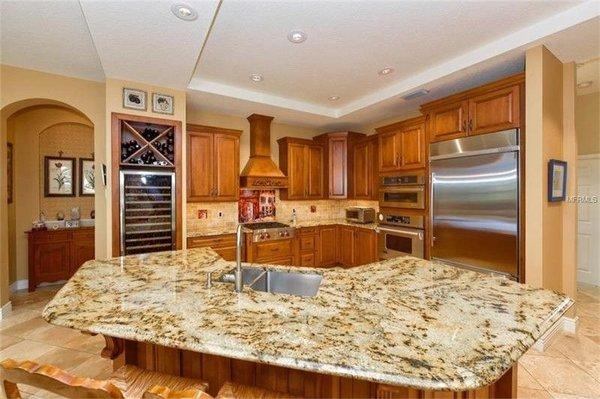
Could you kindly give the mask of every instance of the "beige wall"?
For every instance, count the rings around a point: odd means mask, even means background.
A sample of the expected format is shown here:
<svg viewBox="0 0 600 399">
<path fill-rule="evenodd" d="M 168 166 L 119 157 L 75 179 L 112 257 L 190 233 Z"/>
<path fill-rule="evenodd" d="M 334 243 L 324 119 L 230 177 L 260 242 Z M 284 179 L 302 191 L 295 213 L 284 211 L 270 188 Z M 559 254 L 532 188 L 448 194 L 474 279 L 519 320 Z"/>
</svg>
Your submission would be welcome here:
<svg viewBox="0 0 600 399">
<path fill-rule="evenodd" d="M 27 279 L 27 238 L 24 232 L 30 229 L 32 221 L 37 220 L 40 211 L 44 211 L 48 219 L 55 219 L 56 212 L 60 210 L 66 215 L 71 207 L 79 205 L 82 209 L 82 217 L 87 217 L 94 204 L 94 197 L 44 198 L 44 155 L 56 155 L 59 148 L 64 152 L 64 157 L 90 157 L 93 150 L 93 128 L 86 117 L 71 109 L 53 105 L 38 105 L 20 110 L 8 118 L 9 135 L 13 136 L 14 150 L 14 201 L 12 205 L 13 211 L 9 218 L 10 252 L 14 254 L 10 263 L 10 282 Z"/>
<path fill-rule="evenodd" d="M 72 78 L 2 65 L 0 69 L 0 143 L 6 142 L 7 136 L 7 118 L 15 112 L 26 107 L 38 104 L 57 103 L 75 108 L 83 113 L 92 123 L 94 127 L 94 145 L 97 170 L 100 170 L 99 164 L 106 162 L 105 155 L 105 87 L 104 83 Z M 8 208 L 6 204 L 6 168 L 2 167 L 0 171 L 0 216 L 0 304 L 5 305 L 8 301 Z M 99 186 L 98 191 L 100 195 L 95 195 L 95 206 L 97 218 L 96 225 L 96 256 L 105 257 L 106 242 L 105 237 L 106 226 L 105 207 L 106 203 L 104 190 Z M 6 165 L 6 151 L 0 151 L 0 164 Z M 99 171 L 96 179 L 100 181 Z"/>
<path fill-rule="evenodd" d="M 171 89 L 134 82 L 112 79 L 106 79 L 106 100 L 105 104 L 106 114 L 106 118 L 105 122 L 106 128 L 106 145 L 104 157 L 111 160 L 110 147 L 112 133 L 111 130 L 111 121 L 112 113 L 121 113 L 173 120 L 177 120 L 182 122 L 182 131 L 184 138 L 186 133 L 185 125 L 186 123 L 186 95 L 185 91 Z M 123 108 L 122 93 L 124 87 L 137 89 L 146 91 L 147 95 L 147 107 L 146 111 L 141 111 Z M 158 93 L 174 96 L 174 115 L 169 115 L 161 114 L 152 112 L 152 93 Z M 111 222 L 112 208 L 110 198 L 107 198 L 106 202 L 107 206 L 107 227 L 105 231 L 106 245 L 107 245 L 106 254 L 111 255 L 112 251 L 112 226 Z M 186 162 L 185 151 L 186 140 L 183 140 L 183 146 L 182 159 L 183 167 L 182 182 L 184 182 L 182 189 L 183 202 L 185 205 L 186 191 L 185 180 L 186 182 L 185 166 Z M 182 214 L 183 231 L 186 232 L 186 209 L 183 205 Z M 107 192 L 111 193 L 111 172 L 109 163 L 107 180 L 108 182 L 108 188 Z"/>
<path fill-rule="evenodd" d="M 578 146 L 578 154 L 583 155 L 600 153 L 600 92 L 596 92 L 585 95 L 577 96 L 575 104 L 576 126 Z"/>
<path fill-rule="evenodd" d="M 418 110 L 411 111 L 405 112 L 399 115 L 372 123 L 362 125 L 355 129 L 352 130 L 370 135 L 376 133 L 375 129 L 380 127 L 389 125 L 394 123 L 421 116 L 424 115 Z"/>
<path fill-rule="evenodd" d="M 526 54 L 526 161 L 525 228 L 526 236 L 525 271 L 527 283 L 534 285 L 565 292 L 570 295 L 574 295 L 568 276 L 575 275 L 576 259 L 572 259 L 573 255 L 569 246 L 563 245 L 565 240 L 576 240 L 574 236 L 564 236 L 564 215 L 572 210 L 563 202 L 551 203 L 547 201 L 547 166 L 549 159 L 565 160 L 572 166 L 577 165 L 569 146 L 563 146 L 563 141 L 569 140 L 574 141 L 573 114 L 574 73 L 572 64 L 564 65 L 550 52 L 543 45 L 529 50 Z M 571 176 L 570 182 L 575 179 Z"/>
</svg>

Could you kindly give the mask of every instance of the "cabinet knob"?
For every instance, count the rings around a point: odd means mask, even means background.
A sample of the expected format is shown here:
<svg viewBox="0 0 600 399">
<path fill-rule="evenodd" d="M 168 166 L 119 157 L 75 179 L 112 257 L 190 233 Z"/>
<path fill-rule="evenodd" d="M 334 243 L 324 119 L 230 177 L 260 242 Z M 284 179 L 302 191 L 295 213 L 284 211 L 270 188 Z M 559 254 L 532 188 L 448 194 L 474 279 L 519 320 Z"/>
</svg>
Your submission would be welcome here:
<svg viewBox="0 0 600 399">
<path fill-rule="evenodd" d="M 472 125 L 473 127 L 473 123 L 471 118 L 469 121 L 469 130 L 471 133 L 473 129 Z"/>
<path fill-rule="evenodd" d="M 467 121 L 465 120 L 464 119 L 462 125 L 462 129 L 465 133 L 467 130 Z"/>
</svg>

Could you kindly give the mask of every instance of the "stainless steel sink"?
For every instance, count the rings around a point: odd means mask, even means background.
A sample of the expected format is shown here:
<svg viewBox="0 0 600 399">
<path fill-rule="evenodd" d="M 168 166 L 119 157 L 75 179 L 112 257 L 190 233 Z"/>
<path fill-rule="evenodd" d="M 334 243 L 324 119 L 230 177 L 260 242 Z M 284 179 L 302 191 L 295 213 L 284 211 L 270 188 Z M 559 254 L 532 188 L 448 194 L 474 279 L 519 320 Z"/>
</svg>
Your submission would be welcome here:
<svg viewBox="0 0 600 399">
<path fill-rule="evenodd" d="M 322 279 L 322 275 L 315 273 L 303 273 L 288 271 L 270 270 L 261 268 L 247 267 L 242 269 L 243 284 L 256 291 L 311 297 L 317 295 Z M 233 270 L 232 270 L 221 277 L 220 281 L 225 282 L 233 282 Z"/>
<path fill-rule="evenodd" d="M 267 270 L 249 287 L 254 290 L 263 292 L 289 294 L 294 295 L 311 297 L 316 295 L 320 286 L 322 278 L 321 274 L 311 273 L 304 273 L 281 271 L 271 270 Z"/>
</svg>

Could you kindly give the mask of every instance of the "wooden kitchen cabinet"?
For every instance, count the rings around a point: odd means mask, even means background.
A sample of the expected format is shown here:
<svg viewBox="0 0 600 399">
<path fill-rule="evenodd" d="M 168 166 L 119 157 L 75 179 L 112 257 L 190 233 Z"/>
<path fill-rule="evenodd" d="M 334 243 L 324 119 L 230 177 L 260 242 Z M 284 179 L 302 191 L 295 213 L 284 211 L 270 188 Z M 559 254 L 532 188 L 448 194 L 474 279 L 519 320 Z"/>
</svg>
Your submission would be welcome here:
<svg viewBox="0 0 600 399">
<path fill-rule="evenodd" d="M 348 198 L 349 194 L 353 192 L 353 181 L 349 178 L 348 173 L 353 170 L 352 150 L 354 143 L 366 137 L 365 134 L 354 132 L 330 132 L 315 137 L 314 141 L 322 144 L 325 149 L 326 165 L 326 173 L 327 177 L 325 180 L 327 197 L 331 199 L 341 199 Z"/>
<path fill-rule="evenodd" d="M 356 199 L 377 200 L 378 178 L 377 162 L 378 144 L 377 137 L 374 136 L 367 139 L 355 143 L 353 147 L 353 165 L 351 173 L 353 184 L 352 198 Z"/>
<path fill-rule="evenodd" d="M 407 170 L 424 168 L 426 165 L 426 148 L 425 121 L 425 117 L 419 117 L 377 128 L 379 152 L 379 172 L 383 173 L 401 170 Z"/>
<path fill-rule="evenodd" d="M 236 260 L 236 234 L 222 234 L 222 235 L 191 237 L 187 239 L 187 249 L 197 248 L 210 247 L 224 259 L 228 261 L 232 261 Z"/>
<path fill-rule="evenodd" d="M 430 142 L 434 142 L 487 133 L 521 127 L 520 105 L 524 87 L 524 74 L 521 73 L 498 81 L 422 105 L 421 110 L 427 117 L 427 129 Z"/>
<path fill-rule="evenodd" d="M 374 262 L 378 260 L 377 251 L 377 234 L 375 230 L 363 228 L 355 228 L 355 247 L 354 251 L 355 263 L 357 265 L 362 265 Z"/>
<path fill-rule="evenodd" d="M 321 226 L 319 232 L 319 247 L 318 256 L 319 254 L 318 262 L 319 266 L 323 267 L 332 266 L 337 263 L 337 254 L 336 250 L 337 246 L 337 226 L 333 225 L 329 225 L 325 226 Z"/>
<path fill-rule="evenodd" d="M 279 148 L 279 165 L 281 170 L 288 178 L 288 187 L 280 190 L 280 195 L 282 199 L 287 200 L 295 199 L 299 200 L 310 199 L 322 199 L 324 191 L 324 149 L 322 145 L 311 140 L 284 137 L 278 140 Z"/>
<path fill-rule="evenodd" d="M 212 201 L 236 201 L 239 196 L 239 138 L 242 131 L 230 129 L 188 124 L 187 129 L 188 138 L 187 149 L 187 157 L 188 167 L 187 180 L 188 186 L 187 193 L 189 202 Z"/>
<path fill-rule="evenodd" d="M 345 267 L 350 267 L 356 265 L 355 258 L 355 228 L 351 226 L 341 225 L 339 227 L 338 238 L 341 245 L 338 246 L 338 259 L 340 264 Z"/>
<path fill-rule="evenodd" d="M 60 281 L 69 279 L 84 262 L 95 258 L 94 227 L 83 227 L 85 228 L 35 231 L 28 231 L 28 270 L 29 292 L 34 291 L 39 283 Z"/>
</svg>

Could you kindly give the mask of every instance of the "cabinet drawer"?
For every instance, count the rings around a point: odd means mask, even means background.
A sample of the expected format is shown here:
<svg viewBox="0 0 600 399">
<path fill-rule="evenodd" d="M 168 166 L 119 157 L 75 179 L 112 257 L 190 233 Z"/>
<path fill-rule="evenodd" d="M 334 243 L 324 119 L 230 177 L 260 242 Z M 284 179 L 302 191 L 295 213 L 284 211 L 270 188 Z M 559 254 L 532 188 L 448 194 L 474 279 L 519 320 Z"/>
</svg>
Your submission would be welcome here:
<svg viewBox="0 0 600 399">
<path fill-rule="evenodd" d="M 222 247 L 235 246 L 236 242 L 236 238 L 235 234 L 227 234 L 223 235 L 214 236 L 196 237 L 188 237 L 188 248 L 197 248 L 208 247 L 217 248 Z"/>
<path fill-rule="evenodd" d="M 316 266 L 315 261 L 315 254 L 313 253 L 308 253 L 300 255 L 300 266 L 307 267 L 314 267 Z"/>
<path fill-rule="evenodd" d="M 311 235 L 316 233 L 317 231 L 317 227 L 304 227 L 300 229 L 299 228 L 299 233 L 301 236 L 304 235 Z"/>
<path fill-rule="evenodd" d="M 44 231 L 38 231 L 30 233 L 32 237 L 35 242 L 49 242 L 70 241 L 72 238 L 72 231 L 66 230 L 48 230 Z"/>
<path fill-rule="evenodd" d="M 260 262 L 266 259 L 287 257 L 291 257 L 293 255 L 292 244 L 292 240 L 278 240 L 274 241 L 259 243 L 255 244 L 255 260 Z"/>
<path fill-rule="evenodd" d="M 73 233 L 73 239 L 76 240 L 89 240 L 94 241 L 94 237 L 95 237 L 94 233 L 94 229 L 83 229 L 81 230 L 74 230 Z"/>
<path fill-rule="evenodd" d="M 299 237 L 300 243 L 300 251 L 304 252 L 305 251 L 314 251 L 316 247 L 315 242 L 315 238 L 317 238 L 313 235 L 314 236 L 301 236 Z"/>
<path fill-rule="evenodd" d="M 226 247 L 214 248 L 214 251 L 221 256 L 224 260 L 228 261 L 232 261 L 236 260 L 236 246 L 230 247 L 232 246 L 228 246 Z"/>
<path fill-rule="evenodd" d="M 289 256 L 285 257 L 275 257 L 262 260 L 261 259 L 261 263 L 265 264 L 282 265 L 288 265 L 290 266 L 294 264 L 294 261 L 292 256 Z"/>
</svg>

